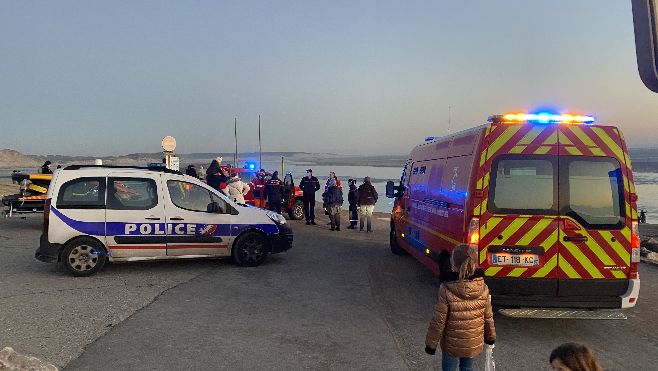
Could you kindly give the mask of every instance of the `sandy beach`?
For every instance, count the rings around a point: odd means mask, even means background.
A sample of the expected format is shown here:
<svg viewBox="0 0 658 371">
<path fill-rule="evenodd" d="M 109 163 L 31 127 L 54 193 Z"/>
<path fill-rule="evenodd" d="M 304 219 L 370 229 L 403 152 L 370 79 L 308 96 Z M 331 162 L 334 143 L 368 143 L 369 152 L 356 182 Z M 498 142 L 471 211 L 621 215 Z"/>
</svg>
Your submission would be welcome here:
<svg viewBox="0 0 658 371">
<path fill-rule="evenodd" d="M 1 198 L 7 195 L 15 194 L 19 192 L 20 188 L 18 184 L 6 183 L 0 183 L 0 198 Z"/>
</svg>

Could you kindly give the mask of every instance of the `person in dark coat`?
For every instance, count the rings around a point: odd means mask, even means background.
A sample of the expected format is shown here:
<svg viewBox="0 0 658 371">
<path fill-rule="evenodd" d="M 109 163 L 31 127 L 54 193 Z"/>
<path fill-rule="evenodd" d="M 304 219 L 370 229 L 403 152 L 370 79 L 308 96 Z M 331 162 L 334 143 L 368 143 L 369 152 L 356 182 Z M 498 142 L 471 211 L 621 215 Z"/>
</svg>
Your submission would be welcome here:
<svg viewBox="0 0 658 371">
<path fill-rule="evenodd" d="M 208 168 L 206 172 L 207 184 L 216 190 L 221 191 L 221 186 L 220 188 L 221 180 L 220 176 L 222 175 L 220 171 L 220 165 L 223 157 L 218 157 L 213 160 L 211 164 Z"/>
<path fill-rule="evenodd" d="M 43 165 L 38 169 L 38 173 L 41 174 L 51 174 L 53 173 L 51 169 L 50 170 L 51 162 L 52 161 L 45 161 Z"/>
<path fill-rule="evenodd" d="M 377 201 L 378 195 L 373 185 L 372 186 L 370 177 L 365 177 L 364 182 L 358 189 L 357 207 L 360 207 L 360 231 L 363 231 L 364 223 L 364 219 L 367 219 L 367 232 L 372 232 L 371 225 L 372 212 Z"/>
<path fill-rule="evenodd" d="M 332 179 L 330 182 L 330 184 L 325 193 L 325 202 L 329 211 L 330 222 L 331 226 L 330 231 L 340 231 L 340 214 L 344 200 L 343 197 L 342 192 L 338 186 L 336 180 Z"/>
<path fill-rule="evenodd" d="M 266 173 L 264 169 L 260 169 L 258 176 L 252 179 L 250 188 L 252 188 L 252 193 L 254 197 L 254 206 L 261 208 L 265 208 L 265 192 L 264 190 L 268 180 L 266 176 Z"/>
<path fill-rule="evenodd" d="M 358 194 L 358 189 L 355 184 L 356 184 L 356 180 L 350 178 L 348 181 L 349 186 L 348 197 L 349 206 L 350 224 L 351 225 L 346 228 L 351 229 L 355 229 L 357 224 L 358 218 L 357 208 Z"/>
<path fill-rule="evenodd" d="M 197 172 L 193 164 L 189 164 L 186 170 L 186 175 L 191 176 L 195 178 L 198 178 Z"/>
<path fill-rule="evenodd" d="M 265 191 L 268 200 L 269 210 L 275 211 L 281 215 L 281 207 L 283 192 L 283 183 L 278 177 L 278 171 L 274 171 L 272 175 L 270 180 L 266 183 Z"/>
<path fill-rule="evenodd" d="M 220 186 L 220 191 L 224 191 L 230 178 L 228 169 L 225 167 L 221 167 L 220 170 L 219 180 Z"/>
<path fill-rule="evenodd" d="M 316 225 L 315 220 L 314 207 L 315 209 L 315 194 L 320 188 L 319 182 L 317 178 L 312 175 L 312 169 L 306 170 L 307 176 L 301 179 L 299 184 L 299 188 L 303 191 L 303 199 L 305 217 L 307 225 Z"/>
</svg>

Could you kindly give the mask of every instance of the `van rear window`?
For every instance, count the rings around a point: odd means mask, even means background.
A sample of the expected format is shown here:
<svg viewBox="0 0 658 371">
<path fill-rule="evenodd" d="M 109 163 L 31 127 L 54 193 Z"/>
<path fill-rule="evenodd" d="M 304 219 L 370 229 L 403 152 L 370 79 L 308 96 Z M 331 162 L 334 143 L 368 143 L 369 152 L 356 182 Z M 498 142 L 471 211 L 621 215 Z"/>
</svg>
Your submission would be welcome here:
<svg viewBox="0 0 658 371">
<path fill-rule="evenodd" d="M 489 212 L 499 214 L 564 215 L 575 219 L 587 229 L 619 229 L 624 227 L 625 210 L 623 177 L 619 162 L 615 159 L 603 157 L 562 156 L 502 155 L 494 158 L 492 165 L 488 207 Z"/>
</svg>

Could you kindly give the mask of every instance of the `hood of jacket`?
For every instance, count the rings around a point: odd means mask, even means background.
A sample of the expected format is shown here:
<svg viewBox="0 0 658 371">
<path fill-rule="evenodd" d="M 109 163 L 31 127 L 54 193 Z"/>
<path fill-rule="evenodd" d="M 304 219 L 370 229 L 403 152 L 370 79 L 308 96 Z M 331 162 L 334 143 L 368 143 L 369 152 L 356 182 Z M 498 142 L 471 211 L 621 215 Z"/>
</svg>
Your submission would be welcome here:
<svg viewBox="0 0 658 371">
<path fill-rule="evenodd" d="M 448 290 L 456 296 L 465 300 L 471 300 L 480 297 L 486 289 L 486 286 L 484 282 L 484 270 L 480 268 L 475 270 L 473 275 L 468 278 L 468 280 L 460 281 L 459 278 L 459 272 L 441 272 L 440 278 L 447 290 Z"/>
</svg>

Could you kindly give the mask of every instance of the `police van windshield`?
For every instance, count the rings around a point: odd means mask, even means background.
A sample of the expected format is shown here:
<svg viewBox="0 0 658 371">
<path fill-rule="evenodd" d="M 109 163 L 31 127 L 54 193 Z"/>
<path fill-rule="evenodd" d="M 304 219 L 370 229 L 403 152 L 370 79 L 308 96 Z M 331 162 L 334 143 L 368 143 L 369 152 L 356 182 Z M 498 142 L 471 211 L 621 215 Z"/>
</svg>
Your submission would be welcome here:
<svg viewBox="0 0 658 371">
<path fill-rule="evenodd" d="M 500 214 L 555 215 L 571 216 L 586 228 L 593 229 L 621 229 L 624 225 L 625 211 L 624 207 L 623 178 L 619 162 L 611 158 L 599 158 L 576 156 L 551 156 L 503 155 L 495 158 L 492 164 L 488 208 L 489 212 Z"/>
</svg>

